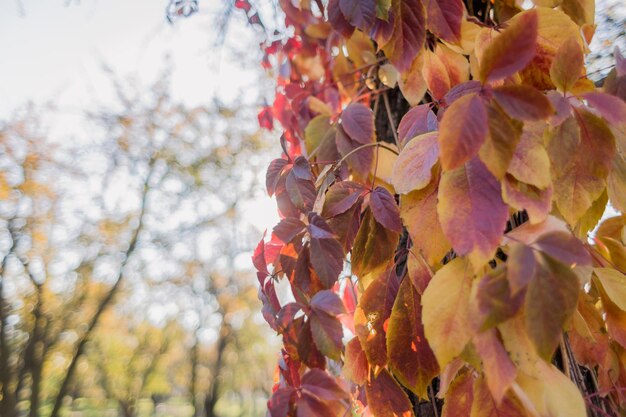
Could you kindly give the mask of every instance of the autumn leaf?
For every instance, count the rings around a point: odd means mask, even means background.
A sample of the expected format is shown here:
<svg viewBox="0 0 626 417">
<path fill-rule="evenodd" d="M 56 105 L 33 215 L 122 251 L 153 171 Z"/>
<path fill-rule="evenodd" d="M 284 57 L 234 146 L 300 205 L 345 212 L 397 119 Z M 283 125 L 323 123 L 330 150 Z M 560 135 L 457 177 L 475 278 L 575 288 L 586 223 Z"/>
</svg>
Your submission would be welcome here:
<svg viewBox="0 0 626 417">
<path fill-rule="evenodd" d="M 461 353 L 472 336 L 472 328 L 469 315 L 470 292 L 473 276 L 471 268 L 466 261 L 457 258 L 451 261 L 437 272 L 426 289 L 422 297 L 422 319 L 426 338 L 434 353 L 441 368 L 445 367 L 449 362 Z"/>
<path fill-rule="evenodd" d="M 461 37 L 461 23 L 463 19 L 464 8 L 463 3 L 459 0 L 426 0 L 427 20 L 427 28 L 437 36 L 442 39 L 451 43 L 457 43 Z"/>
<path fill-rule="evenodd" d="M 352 271 L 357 275 L 361 276 L 385 264 L 391 260 L 395 251 L 399 237 L 398 233 L 394 232 L 377 222 L 371 210 L 367 209 L 356 237 L 352 251 L 351 261 Z"/>
<path fill-rule="evenodd" d="M 474 159 L 468 163 L 454 170 L 445 172 L 442 177 L 438 197 L 437 212 L 445 235 L 451 243 L 457 254 L 462 255 L 470 254 L 476 267 L 487 262 L 494 254 L 496 249 L 500 243 L 508 218 L 508 209 L 502 200 L 500 185 L 480 160 Z"/>
<path fill-rule="evenodd" d="M 405 278 L 400 286 L 389 320 L 387 335 L 387 350 L 390 369 L 403 385 L 409 388 L 422 399 L 428 399 L 427 388 L 431 381 L 439 372 L 439 367 L 436 359 L 425 337 L 422 322 L 422 306 L 420 305 L 421 297 L 411 283 L 409 279 Z"/>
<path fill-rule="evenodd" d="M 515 21 L 511 21 L 508 27 L 498 36 L 491 41 L 483 54 L 480 64 L 480 71 L 479 78 L 482 83 L 498 80 L 510 76 L 524 68 L 532 59 L 535 55 L 536 51 L 536 43 L 538 27 L 538 16 L 534 10 L 531 10 L 520 13 Z"/>
<path fill-rule="evenodd" d="M 400 196 L 400 205 L 401 217 L 413 242 L 413 246 L 414 250 L 421 251 L 429 264 L 434 265 L 440 262 L 451 247 L 451 245 L 443 232 L 437 210 L 438 184 L 434 180 L 426 188 Z"/>
<path fill-rule="evenodd" d="M 571 37 L 564 42 L 558 49 L 554 59 L 550 68 L 550 76 L 555 86 L 562 92 L 567 92 L 571 90 L 581 76 L 581 73 L 584 67 L 584 58 L 581 46 L 578 41 L 577 37 Z"/>
<path fill-rule="evenodd" d="M 383 369 L 380 373 L 369 381 L 366 386 L 366 393 L 369 408 L 375 417 L 395 417 L 399 416 L 406 417 L 413 417 L 412 405 L 406 394 L 401 387 L 394 379 L 387 370 Z"/>
<path fill-rule="evenodd" d="M 398 278 L 393 271 L 384 271 L 368 286 L 361 298 L 355 312 L 355 329 L 365 353 L 371 366 L 385 366 L 387 363 L 386 321 L 388 320 L 391 313 L 394 301 L 398 292 L 399 284 Z"/>
<path fill-rule="evenodd" d="M 437 133 L 432 132 L 423 134 L 414 138 L 407 143 L 400 153 L 393 166 L 392 181 L 396 192 L 402 194 L 406 194 L 414 190 L 424 189 L 432 180 L 432 168 L 438 160 L 439 152 L 439 148 L 437 138 Z"/>
<path fill-rule="evenodd" d="M 381 48 L 389 59 L 396 67 L 401 72 L 406 70 L 410 67 L 412 62 L 418 54 L 424 43 L 426 35 L 425 24 L 425 9 L 421 0 L 392 0 L 391 11 L 394 17 L 393 29 L 393 33 L 388 42 L 381 46 Z"/>
<path fill-rule="evenodd" d="M 468 161 L 476 155 L 488 134 L 486 107 L 482 99 L 477 94 L 468 94 L 455 101 L 446 111 L 443 118 L 438 136 L 441 162 L 444 170 L 453 170 Z"/>
</svg>

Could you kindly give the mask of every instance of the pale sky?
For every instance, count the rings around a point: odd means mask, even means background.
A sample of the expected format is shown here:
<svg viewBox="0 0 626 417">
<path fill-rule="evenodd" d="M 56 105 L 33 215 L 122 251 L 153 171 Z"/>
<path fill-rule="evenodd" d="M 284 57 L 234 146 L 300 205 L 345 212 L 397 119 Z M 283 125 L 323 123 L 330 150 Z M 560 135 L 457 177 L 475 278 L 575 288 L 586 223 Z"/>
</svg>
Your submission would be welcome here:
<svg viewBox="0 0 626 417">
<path fill-rule="evenodd" d="M 254 94 L 261 66 L 255 62 L 247 63 L 230 53 L 233 44 L 258 49 L 258 35 L 240 18 L 232 19 L 225 45 L 220 49 L 215 47 L 214 16 L 221 11 L 222 0 L 200 0 L 200 13 L 171 25 L 164 19 L 168 0 L 0 0 L 0 120 L 8 118 L 14 109 L 30 101 L 39 104 L 54 102 L 59 109 L 48 122 L 55 140 L 64 140 L 67 135 L 79 137 L 90 132 L 81 120 L 82 111 L 112 101 L 112 87 L 101 66 L 106 63 L 118 76 L 136 76 L 139 82 L 148 86 L 165 66 L 166 55 L 173 68 L 172 89 L 174 97 L 190 106 L 208 104 L 215 96 L 226 102 L 241 96 L 243 90 Z M 245 207 L 245 213 L 259 229 L 271 228 L 277 221 L 275 203 L 266 198 L 261 198 Z"/>
</svg>

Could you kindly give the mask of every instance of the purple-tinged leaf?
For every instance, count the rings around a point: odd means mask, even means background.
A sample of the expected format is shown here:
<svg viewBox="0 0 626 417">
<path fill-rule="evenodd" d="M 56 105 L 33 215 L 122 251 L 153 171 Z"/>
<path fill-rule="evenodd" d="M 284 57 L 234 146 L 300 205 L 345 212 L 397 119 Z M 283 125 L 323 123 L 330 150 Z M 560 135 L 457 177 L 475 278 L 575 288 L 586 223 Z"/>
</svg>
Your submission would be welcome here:
<svg viewBox="0 0 626 417">
<path fill-rule="evenodd" d="M 401 222 L 399 208 L 393 196 L 383 187 L 377 187 L 370 195 L 370 207 L 376 221 L 388 229 L 395 232 L 400 233 L 402 232 L 402 224 Z"/>
<path fill-rule="evenodd" d="M 340 359 L 343 346 L 342 339 L 343 335 L 343 331 L 341 323 L 336 317 L 321 311 L 313 309 L 309 317 L 313 339 L 315 344 L 322 354 L 332 359 L 336 360 Z"/>
<path fill-rule="evenodd" d="M 316 190 L 312 181 L 306 180 L 298 179 L 293 170 L 287 175 L 285 186 L 291 202 L 300 210 L 304 212 L 309 212 L 313 207 L 316 197 Z"/>
<path fill-rule="evenodd" d="M 408 111 L 403 117 L 398 127 L 398 136 L 402 144 L 406 144 L 411 139 L 419 135 L 429 132 L 438 130 L 438 123 L 437 118 L 428 104 L 423 104 L 415 107 Z"/>
<path fill-rule="evenodd" d="M 337 294 L 330 290 L 324 290 L 315 294 L 311 300 L 311 307 L 321 312 L 323 312 L 333 316 L 336 316 L 345 312 L 343 304 L 341 300 Z"/>
<path fill-rule="evenodd" d="M 341 245 L 336 239 L 311 239 L 310 246 L 310 256 L 313 267 L 324 287 L 329 288 L 333 286 L 342 270 L 343 266 L 344 253 Z"/>
<path fill-rule="evenodd" d="M 324 205 L 322 212 L 322 216 L 327 217 L 334 217 L 347 211 L 355 205 L 364 193 L 365 189 L 362 185 L 351 181 L 341 181 L 331 186 L 326 193 Z"/>
<path fill-rule="evenodd" d="M 344 391 L 334 378 L 327 373 L 319 369 L 313 369 L 306 372 L 302 378 L 302 388 L 319 399 L 329 401 L 337 401 L 348 398 L 348 394 Z"/>
<path fill-rule="evenodd" d="M 339 0 L 339 7 L 346 20 L 352 25 L 364 31 L 368 31 L 374 23 L 376 16 L 376 0 Z"/>
<path fill-rule="evenodd" d="M 538 250 L 569 267 L 576 265 L 591 265 L 591 256 L 581 241 L 571 234 L 566 232 L 551 232 L 539 237 L 531 246 Z"/>
<path fill-rule="evenodd" d="M 270 164 L 267 171 L 266 176 L 266 189 L 270 197 L 275 193 L 277 184 L 281 173 L 284 167 L 288 164 L 287 160 L 280 158 L 273 160 Z"/>
<path fill-rule="evenodd" d="M 427 28 L 438 37 L 450 43 L 457 43 L 461 37 L 461 25 L 464 13 L 464 6 L 462 0 L 426 0 L 427 8 Z"/>
<path fill-rule="evenodd" d="M 298 179 L 307 180 L 312 180 L 314 179 L 309 163 L 306 158 L 302 156 L 299 156 L 295 159 L 292 170 Z"/>
<path fill-rule="evenodd" d="M 374 115 L 371 109 L 361 103 L 353 103 L 346 107 L 342 113 L 341 118 L 341 126 L 351 139 L 362 144 L 372 143 L 374 140 Z"/>
<path fill-rule="evenodd" d="M 328 20 L 333 28 L 347 38 L 351 36 L 354 31 L 354 27 L 348 22 L 343 14 L 340 9 L 339 0 L 330 0 L 327 7 L 328 13 Z"/>
</svg>

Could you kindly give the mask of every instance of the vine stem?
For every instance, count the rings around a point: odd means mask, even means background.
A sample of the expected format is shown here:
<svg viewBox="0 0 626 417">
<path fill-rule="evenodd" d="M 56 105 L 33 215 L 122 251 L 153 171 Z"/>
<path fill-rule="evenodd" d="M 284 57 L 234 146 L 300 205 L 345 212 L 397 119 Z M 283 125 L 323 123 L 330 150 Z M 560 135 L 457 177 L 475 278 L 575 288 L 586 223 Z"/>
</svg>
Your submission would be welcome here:
<svg viewBox="0 0 626 417">
<path fill-rule="evenodd" d="M 393 133 L 394 139 L 396 146 L 400 149 L 399 141 L 396 129 L 396 127 L 391 114 L 391 110 L 387 92 L 385 91 L 382 95 L 389 123 Z"/>
<path fill-rule="evenodd" d="M 354 149 L 348 153 L 337 162 L 337 168 L 341 166 L 341 165 L 347 158 L 351 156 L 355 153 L 361 150 L 366 148 L 375 146 L 384 148 L 390 151 L 396 155 L 399 155 L 399 152 L 395 149 L 381 142 L 377 142 L 373 143 L 370 143 L 362 145 Z"/>
</svg>

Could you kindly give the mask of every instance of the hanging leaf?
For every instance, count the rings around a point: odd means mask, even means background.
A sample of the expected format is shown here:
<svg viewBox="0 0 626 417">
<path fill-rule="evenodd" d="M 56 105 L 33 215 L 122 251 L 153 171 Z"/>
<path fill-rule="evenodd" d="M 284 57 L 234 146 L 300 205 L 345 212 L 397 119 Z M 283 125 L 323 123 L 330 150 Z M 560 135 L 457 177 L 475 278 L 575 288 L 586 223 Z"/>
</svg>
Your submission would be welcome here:
<svg viewBox="0 0 626 417">
<path fill-rule="evenodd" d="M 421 298 L 409 279 L 405 278 L 402 282 L 391 313 L 387 334 L 387 349 L 390 369 L 402 384 L 411 390 L 422 399 L 428 399 L 427 388 L 431 381 L 439 372 L 439 367 L 436 359 L 425 337 L 422 322 L 422 308 L 420 304 Z"/>
<path fill-rule="evenodd" d="M 544 257 L 537 267 L 535 273 L 527 288 L 525 306 L 525 320 L 528 333 L 540 356 L 547 360 L 551 358 L 560 340 L 564 324 L 571 316 L 576 308 L 580 284 L 576 275 L 566 266 L 548 257 Z"/>
<path fill-rule="evenodd" d="M 499 87 L 493 89 L 493 93 L 496 100 L 511 117 L 521 120 L 539 120 L 546 119 L 555 113 L 553 106 L 546 96 L 532 86 L 518 85 L 507 85 Z"/>
<path fill-rule="evenodd" d="M 393 29 L 393 34 L 387 43 L 381 46 L 381 48 L 389 59 L 396 67 L 401 72 L 407 70 L 421 49 L 424 43 L 426 35 L 425 26 L 425 11 L 424 6 L 421 0 L 392 0 L 391 7 L 391 12 L 394 16 Z"/>
<path fill-rule="evenodd" d="M 439 152 L 437 137 L 437 133 L 433 132 L 421 135 L 414 138 L 407 143 L 396 160 L 393 167 L 392 182 L 397 193 L 406 194 L 414 190 L 424 189 L 432 180 L 432 169 L 438 160 Z"/>
<path fill-rule="evenodd" d="M 517 19 L 511 21 L 504 31 L 498 36 L 491 41 L 484 52 L 480 64 L 480 71 L 479 78 L 482 83 L 490 81 L 495 81 L 510 76 L 524 68 L 533 58 L 536 52 L 536 43 L 538 28 L 538 17 L 535 10 L 529 10 L 519 14 Z"/>
<path fill-rule="evenodd" d="M 432 183 L 422 190 L 412 192 L 406 195 L 400 197 L 401 216 L 404 223 L 413 242 L 414 249 L 422 252 L 424 257 L 430 265 L 434 265 L 440 262 L 451 247 L 451 245 L 443 232 L 437 211 L 438 183 L 433 181 Z"/>
<path fill-rule="evenodd" d="M 463 19 L 464 6 L 461 0 L 426 0 L 427 18 L 427 28 L 437 36 L 446 41 L 452 43 L 457 43 L 461 38 L 461 23 Z"/>
<path fill-rule="evenodd" d="M 488 133 L 487 121 L 487 113 L 484 102 L 478 95 L 468 94 L 455 101 L 446 111 L 443 118 L 438 136 L 441 162 L 444 170 L 455 169 L 468 161 L 477 154 Z"/>
<path fill-rule="evenodd" d="M 361 144 L 366 144 L 374 142 L 374 116 L 372 110 L 360 103 L 353 103 L 344 109 L 341 115 L 341 126 L 351 139 Z"/>
<path fill-rule="evenodd" d="M 441 369 L 462 352 L 466 344 L 470 341 L 472 334 L 469 311 L 470 292 L 473 276 L 471 268 L 466 261 L 456 258 L 447 264 L 435 274 L 422 296 L 422 319 L 426 338 L 436 357 Z"/>
<path fill-rule="evenodd" d="M 393 196 L 383 187 L 377 187 L 370 195 L 370 208 L 375 220 L 386 228 L 397 233 L 402 233 L 402 226 L 399 209 Z"/>
<path fill-rule="evenodd" d="M 581 46 L 577 37 L 571 37 L 562 43 L 558 49 L 550 68 L 550 76 L 555 86 L 562 92 L 570 92 L 581 76 L 584 68 L 584 58 Z"/>
<path fill-rule="evenodd" d="M 472 263 L 476 266 L 481 266 L 493 257 L 496 249 L 500 243 L 508 218 L 508 208 L 502 200 L 500 185 L 481 161 L 475 158 L 467 164 L 452 171 L 444 172 L 439 189 L 437 210 L 443 231 L 458 255 L 471 255 Z"/>
<path fill-rule="evenodd" d="M 357 275 L 361 276 L 389 262 L 393 257 L 399 238 L 398 234 L 378 223 L 372 213 L 371 209 L 366 209 L 362 222 L 356 237 L 352 251 L 351 260 L 352 271 Z"/>
<path fill-rule="evenodd" d="M 360 300 L 354 315 L 356 333 L 371 366 L 385 366 L 387 363 L 386 323 L 391 313 L 394 301 L 398 292 L 399 284 L 398 278 L 393 271 L 383 271 L 367 288 Z"/>
<path fill-rule="evenodd" d="M 403 390 L 389 373 L 387 370 L 383 369 L 380 373 L 369 381 L 366 386 L 366 391 L 368 406 L 375 417 L 395 417 L 399 416 L 406 417 L 413 417 L 412 405 L 407 396 Z"/>
</svg>

